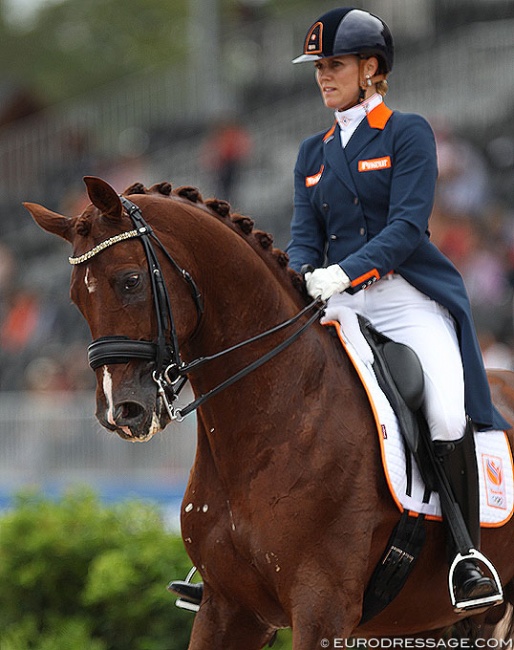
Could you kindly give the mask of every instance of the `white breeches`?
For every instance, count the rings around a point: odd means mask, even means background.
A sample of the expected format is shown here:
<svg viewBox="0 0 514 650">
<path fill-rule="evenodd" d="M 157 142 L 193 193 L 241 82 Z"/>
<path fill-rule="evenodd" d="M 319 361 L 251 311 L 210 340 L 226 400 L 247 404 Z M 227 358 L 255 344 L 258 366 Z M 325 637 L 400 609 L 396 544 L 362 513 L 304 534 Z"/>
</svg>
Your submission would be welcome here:
<svg viewBox="0 0 514 650">
<path fill-rule="evenodd" d="M 398 274 L 390 274 L 368 288 L 353 295 L 347 293 L 337 294 L 331 297 L 329 305 L 343 304 L 368 319 L 377 330 L 393 340 L 410 346 L 418 355 L 424 372 L 425 388 L 424 410 L 433 440 L 449 441 L 462 438 L 466 423 L 463 369 L 454 320 L 447 310 L 412 286 Z"/>
</svg>

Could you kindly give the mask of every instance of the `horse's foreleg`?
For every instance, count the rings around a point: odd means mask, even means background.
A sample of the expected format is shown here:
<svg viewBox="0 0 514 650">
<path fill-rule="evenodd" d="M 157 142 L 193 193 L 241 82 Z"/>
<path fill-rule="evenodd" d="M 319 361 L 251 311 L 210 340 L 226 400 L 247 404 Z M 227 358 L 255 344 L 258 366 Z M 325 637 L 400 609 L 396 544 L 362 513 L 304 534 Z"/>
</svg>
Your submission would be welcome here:
<svg viewBox="0 0 514 650">
<path fill-rule="evenodd" d="M 339 593 L 335 588 L 321 590 L 316 593 L 312 590 L 304 594 L 305 600 L 300 601 L 298 606 L 294 610 L 292 626 L 293 632 L 293 650 L 310 650 L 324 648 L 346 647 L 346 642 L 356 628 L 361 615 L 360 599 L 357 595 L 352 600 Z"/>
<path fill-rule="evenodd" d="M 200 610 L 196 615 L 188 650 L 239 650 L 243 648 L 247 650 L 260 650 L 266 646 L 273 637 L 275 630 L 265 625 L 250 611 L 240 608 L 233 603 L 229 603 L 217 597 L 205 595 Z"/>
<path fill-rule="evenodd" d="M 313 621 L 304 620 L 293 626 L 293 650 L 310 650 L 322 648 L 347 648 L 348 640 L 351 636 L 350 628 L 343 627 L 338 627 L 334 624 L 334 620 L 324 619 L 325 622 L 317 620 Z"/>
</svg>

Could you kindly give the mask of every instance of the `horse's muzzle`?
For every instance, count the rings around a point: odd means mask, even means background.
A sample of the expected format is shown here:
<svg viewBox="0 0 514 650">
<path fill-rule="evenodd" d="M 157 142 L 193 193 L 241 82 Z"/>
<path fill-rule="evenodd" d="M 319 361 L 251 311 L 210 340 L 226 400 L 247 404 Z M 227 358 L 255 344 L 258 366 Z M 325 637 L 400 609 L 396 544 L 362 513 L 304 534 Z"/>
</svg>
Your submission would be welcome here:
<svg viewBox="0 0 514 650">
<path fill-rule="evenodd" d="M 158 398 L 154 382 L 150 380 L 146 386 L 144 381 L 137 381 L 137 387 L 125 376 L 122 381 L 113 382 L 113 376 L 109 373 L 108 368 L 104 366 L 103 382 L 98 384 L 96 414 L 100 424 L 109 430 L 117 433 L 121 438 L 135 442 L 143 442 L 148 440 L 165 427 L 170 420 L 166 410 L 162 404 L 162 400 Z M 125 386 L 121 390 L 115 388 L 115 384 Z"/>
<path fill-rule="evenodd" d="M 116 405 L 112 411 L 107 411 L 103 408 L 97 411 L 97 417 L 101 425 L 108 429 L 117 433 L 122 438 L 134 442 L 144 442 L 151 439 L 155 434 L 162 430 L 167 423 L 166 418 L 162 418 L 154 411 L 150 412 L 142 405 L 136 402 L 123 402 Z"/>
</svg>

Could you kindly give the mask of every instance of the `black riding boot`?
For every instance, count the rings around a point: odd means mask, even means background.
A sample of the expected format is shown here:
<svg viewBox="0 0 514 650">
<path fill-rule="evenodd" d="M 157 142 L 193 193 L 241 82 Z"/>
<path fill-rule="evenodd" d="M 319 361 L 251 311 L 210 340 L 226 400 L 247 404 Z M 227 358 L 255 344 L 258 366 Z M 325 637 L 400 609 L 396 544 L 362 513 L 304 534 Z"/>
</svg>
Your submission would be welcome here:
<svg viewBox="0 0 514 650">
<path fill-rule="evenodd" d="M 203 583 L 193 583 L 185 581 L 173 581 L 168 585 L 167 589 L 186 601 L 195 605 L 200 605 L 203 593 Z"/>
<path fill-rule="evenodd" d="M 478 551 L 480 544 L 479 496 L 479 483 L 472 424 L 469 420 L 463 438 L 449 443 L 437 441 L 434 442 L 435 451 L 447 478 L 455 501 L 460 509 L 474 547 Z M 460 561 L 456 566 L 454 575 L 455 595 L 456 601 L 462 602 L 491 597 L 499 593 L 495 581 L 484 575 L 478 563 L 473 559 Z M 455 549 L 452 548 L 451 558 L 455 557 Z M 443 509 L 443 518 L 448 517 Z"/>
</svg>

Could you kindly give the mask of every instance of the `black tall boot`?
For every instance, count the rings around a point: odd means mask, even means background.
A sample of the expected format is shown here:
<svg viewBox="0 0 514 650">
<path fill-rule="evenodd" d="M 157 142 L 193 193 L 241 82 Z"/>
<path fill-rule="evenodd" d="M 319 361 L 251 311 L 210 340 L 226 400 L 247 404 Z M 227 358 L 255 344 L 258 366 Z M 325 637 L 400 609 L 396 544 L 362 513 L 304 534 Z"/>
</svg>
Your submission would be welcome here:
<svg viewBox="0 0 514 650">
<path fill-rule="evenodd" d="M 447 442 L 434 441 L 435 452 L 440 462 L 451 489 L 454 500 L 459 507 L 473 544 L 474 549 L 478 550 L 480 545 L 479 496 L 479 481 L 475 450 L 473 427 L 469 419 L 464 436 L 458 441 Z M 455 598 L 457 602 L 470 602 L 499 595 L 499 590 L 494 580 L 484 575 L 477 561 L 473 559 L 467 559 L 458 563 L 455 568 L 454 578 Z M 456 552 L 452 544 L 450 557 L 455 558 Z M 448 518 L 443 508 L 443 518 Z"/>
<path fill-rule="evenodd" d="M 203 594 L 203 583 L 193 583 L 186 581 L 180 581 L 173 581 L 168 585 L 167 589 L 193 605 L 200 605 Z"/>
</svg>

